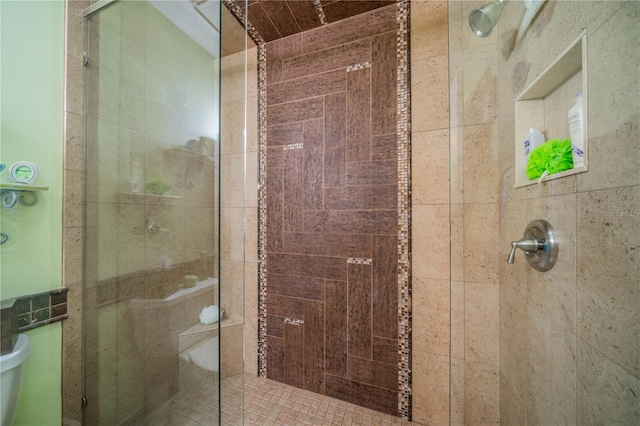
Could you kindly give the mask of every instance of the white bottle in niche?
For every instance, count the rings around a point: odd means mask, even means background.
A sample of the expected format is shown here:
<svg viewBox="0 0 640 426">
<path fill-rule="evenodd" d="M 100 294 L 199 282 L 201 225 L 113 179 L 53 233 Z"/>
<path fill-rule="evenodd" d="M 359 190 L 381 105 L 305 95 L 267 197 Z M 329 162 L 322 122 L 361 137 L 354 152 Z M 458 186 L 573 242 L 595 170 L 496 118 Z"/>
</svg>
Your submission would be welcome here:
<svg viewBox="0 0 640 426">
<path fill-rule="evenodd" d="M 568 120 L 570 136 L 572 145 L 573 165 L 574 168 L 584 167 L 584 123 L 583 100 L 582 92 L 575 95 L 575 103 L 568 113 Z"/>
<path fill-rule="evenodd" d="M 545 140 L 544 136 L 538 127 L 532 127 L 527 130 L 524 141 L 524 146 L 526 159 L 528 163 L 530 153 L 538 147 L 544 144 Z"/>
</svg>

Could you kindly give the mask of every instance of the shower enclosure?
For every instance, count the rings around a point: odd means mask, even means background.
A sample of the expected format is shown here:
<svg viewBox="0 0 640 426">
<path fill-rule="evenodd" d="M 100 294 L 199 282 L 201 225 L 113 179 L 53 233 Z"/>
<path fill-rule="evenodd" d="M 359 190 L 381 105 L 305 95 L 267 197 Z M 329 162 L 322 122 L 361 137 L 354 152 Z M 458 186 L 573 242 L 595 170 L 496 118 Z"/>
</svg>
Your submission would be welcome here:
<svg viewBox="0 0 640 426">
<path fill-rule="evenodd" d="M 85 10 L 85 103 L 86 107 L 85 186 L 84 393 L 85 397 L 84 422 L 88 424 L 154 424 L 159 421 L 201 424 L 219 424 L 223 406 L 235 422 L 242 419 L 243 325 L 243 268 L 229 269 L 229 240 L 242 247 L 244 239 L 244 101 L 246 90 L 246 36 L 219 1 L 161 1 L 123 0 L 99 2 Z M 223 98 L 233 96 L 238 107 L 236 118 L 221 125 Z M 222 142 L 241 147 L 231 173 Z M 235 222 L 230 224 L 220 217 L 234 192 Z M 235 259 L 237 265 L 243 263 L 244 250 Z M 233 228 L 233 236 L 220 230 Z"/>
</svg>

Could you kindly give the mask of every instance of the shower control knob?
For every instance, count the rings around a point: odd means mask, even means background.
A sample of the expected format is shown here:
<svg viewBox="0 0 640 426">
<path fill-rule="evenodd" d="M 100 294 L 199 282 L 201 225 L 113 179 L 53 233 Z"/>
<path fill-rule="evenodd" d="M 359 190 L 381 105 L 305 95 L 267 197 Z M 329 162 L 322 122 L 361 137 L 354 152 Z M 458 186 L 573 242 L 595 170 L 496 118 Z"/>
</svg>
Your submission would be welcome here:
<svg viewBox="0 0 640 426">
<path fill-rule="evenodd" d="M 514 264 L 516 249 L 519 248 L 525 252 L 525 256 L 529 264 L 536 269 L 540 271 L 545 272 L 553 268 L 557 260 L 559 248 L 559 243 L 553 228 L 547 221 L 539 219 L 529 223 L 525 230 L 523 238 L 518 241 L 511 242 L 511 250 L 506 263 Z"/>
<path fill-rule="evenodd" d="M 544 240 L 538 240 L 534 238 L 530 237 L 525 237 L 518 241 L 513 241 L 511 244 L 511 251 L 508 258 L 507 263 L 512 264 L 514 263 L 515 253 L 517 248 L 521 249 L 527 253 L 534 253 L 540 250 L 544 249 L 545 244 Z"/>
</svg>

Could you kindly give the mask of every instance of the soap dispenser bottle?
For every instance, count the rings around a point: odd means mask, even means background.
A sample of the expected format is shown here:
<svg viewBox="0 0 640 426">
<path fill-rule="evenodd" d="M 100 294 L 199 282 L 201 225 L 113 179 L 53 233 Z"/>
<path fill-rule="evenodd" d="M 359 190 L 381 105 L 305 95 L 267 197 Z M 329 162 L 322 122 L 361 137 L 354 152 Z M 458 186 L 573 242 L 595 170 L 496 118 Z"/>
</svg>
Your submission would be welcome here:
<svg viewBox="0 0 640 426">
<path fill-rule="evenodd" d="M 575 96 L 575 104 L 570 109 L 568 113 L 568 122 L 571 142 L 572 144 L 572 151 L 574 168 L 584 167 L 584 121 L 583 98 L 582 93 L 577 93 Z"/>
</svg>

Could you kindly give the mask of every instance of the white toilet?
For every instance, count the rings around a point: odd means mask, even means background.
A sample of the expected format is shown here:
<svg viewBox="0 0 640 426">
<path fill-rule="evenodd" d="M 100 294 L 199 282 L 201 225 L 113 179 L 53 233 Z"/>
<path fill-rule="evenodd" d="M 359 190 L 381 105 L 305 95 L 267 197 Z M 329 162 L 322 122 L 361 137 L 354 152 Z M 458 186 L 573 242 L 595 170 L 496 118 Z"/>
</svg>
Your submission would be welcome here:
<svg viewBox="0 0 640 426">
<path fill-rule="evenodd" d="M 28 337 L 24 334 L 20 334 L 15 345 L 13 352 L 0 356 L 0 368 L 1 374 L 0 379 L 1 417 L 0 426 L 6 426 L 10 425 L 13 417 L 14 411 L 18 398 L 21 381 L 22 365 L 30 353 L 30 346 Z"/>
</svg>

